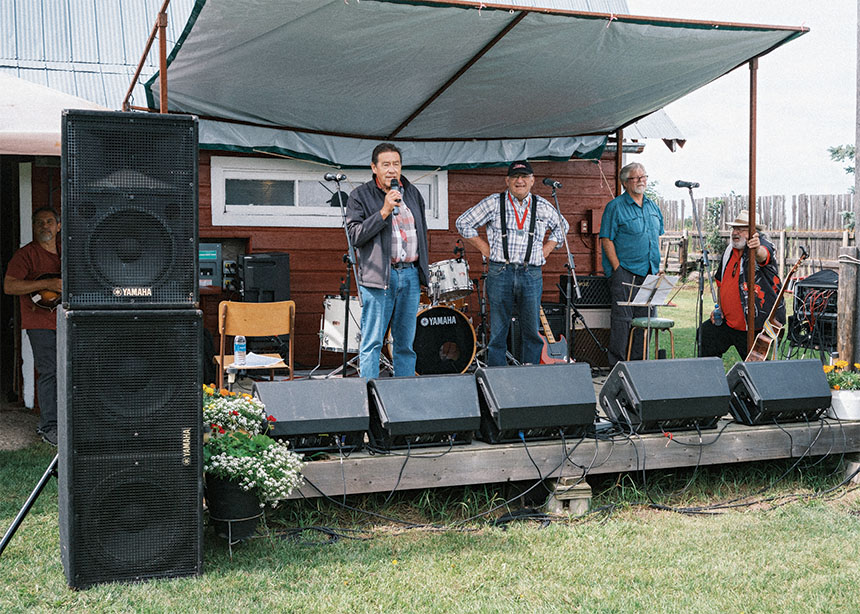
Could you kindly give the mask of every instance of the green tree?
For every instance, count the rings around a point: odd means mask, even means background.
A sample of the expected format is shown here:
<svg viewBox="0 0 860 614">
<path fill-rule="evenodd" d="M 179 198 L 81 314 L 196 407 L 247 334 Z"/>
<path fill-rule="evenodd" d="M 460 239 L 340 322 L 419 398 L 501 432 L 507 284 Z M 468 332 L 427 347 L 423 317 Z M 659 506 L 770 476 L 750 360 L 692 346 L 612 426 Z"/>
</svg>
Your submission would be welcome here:
<svg viewBox="0 0 860 614">
<path fill-rule="evenodd" d="M 844 169 L 847 174 L 854 174 L 855 170 L 854 160 L 855 161 L 856 150 L 854 145 L 847 144 L 828 148 L 828 151 L 832 160 L 836 162 L 850 162 L 850 166 L 845 166 Z"/>
</svg>

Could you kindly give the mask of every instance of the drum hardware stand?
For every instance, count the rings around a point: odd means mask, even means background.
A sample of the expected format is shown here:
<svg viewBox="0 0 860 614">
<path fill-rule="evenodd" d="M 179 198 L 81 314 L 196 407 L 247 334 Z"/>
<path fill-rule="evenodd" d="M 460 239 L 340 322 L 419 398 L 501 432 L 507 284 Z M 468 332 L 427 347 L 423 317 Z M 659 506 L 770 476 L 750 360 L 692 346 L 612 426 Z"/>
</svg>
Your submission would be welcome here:
<svg viewBox="0 0 860 614">
<path fill-rule="evenodd" d="M 54 458 L 33 490 L 24 505 L 20 510 L 0 542 L 0 556 L 10 542 L 19 527 L 40 495 L 42 491 L 51 477 L 57 477 L 58 457 L 58 453 Z"/>
<path fill-rule="evenodd" d="M 697 314 L 695 355 L 699 358 L 702 354 L 702 347 L 701 343 L 700 330 L 703 319 L 703 306 L 704 276 L 707 276 L 710 288 L 711 296 L 716 309 L 719 306 L 713 284 L 708 255 L 708 250 L 704 238 L 698 213 L 693 194 L 693 187 L 691 183 L 688 187 L 694 218 L 696 225 L 700 248 L 702 254 L 701 258 L 697 260 L 697 267 L 699 272 L 698 281 L 698 288 L 696 300 L 696 314 Z"/>
<path fill-rule="evenodd" d="M 480 348 L 476 353 L 475 358 L 475 363 L 479 366 L 486 366 L 486 361 L 480 359 L 486 355 L 487 349 L 487 310 L 486 287 L 485 282 L 487 275 L 487 258 L 482 255 L 482 272 L 479 277 L 473 280 L 476 286 L 479 290 L 478 294 L 480 323 L 479 327 L 480 337 L 478 341 Z"/>
<path fill-rule="evenodd" d="M 575 262 L 570 250 L 566 231 L 564 234 L 564 243 L 566 255 L 565 269 L 567 270 L 566 288 L 565 297 L 565 337 L 568 345 L 567 362 L 573 362 L 572 353 L 571 317 L 572 303 L 571 284 L 575 290 L 577 300 L 581 300 L 581 291 L 575 273 Z M 562 186 L 557 182 L 553 182 L 551 186 L 553 199 L 560 223 L 564 220 L 561 212 L 557 195 L 557 188 Z M 580 318 L 582 314 L 578 314 Z"/>
</svg>

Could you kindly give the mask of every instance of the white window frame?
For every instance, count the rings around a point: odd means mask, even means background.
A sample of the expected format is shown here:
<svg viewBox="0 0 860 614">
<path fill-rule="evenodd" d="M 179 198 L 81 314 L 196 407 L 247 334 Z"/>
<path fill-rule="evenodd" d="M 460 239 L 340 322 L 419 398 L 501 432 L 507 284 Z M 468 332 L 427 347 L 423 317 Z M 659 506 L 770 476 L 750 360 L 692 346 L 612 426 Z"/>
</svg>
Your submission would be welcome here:
<svg viewBox="0 0 860 614">
<path fill-rule="evenodd" d="M 327 167 L 302 161 L 265 158 L 213 156 L 210 161 L 212 226 L 268 227 L 303 227 L 336 228 L 343 227 L 340 207 L 322 206 L 301 206 L 301 181 L 321 181 L 325 173 L 334 170 Z M 296 188 L 297 206 L 226 206 L 226 183 L 228 179 L 297 181 Z M 449 229 L 448 214 L 448 182 L 447 171 L 405 170 L 404 174 L 416 185 L 428 187 L 430 198 L 425 197 L 426 214 L 428 229 L 445 230 Z M 373 177 L 369 169 L 347 170 L 348 181 L 341 183 L 341 189 L 348 193 Z M 335 183 L 326 183 L 334 191 Z"/>
</svg>

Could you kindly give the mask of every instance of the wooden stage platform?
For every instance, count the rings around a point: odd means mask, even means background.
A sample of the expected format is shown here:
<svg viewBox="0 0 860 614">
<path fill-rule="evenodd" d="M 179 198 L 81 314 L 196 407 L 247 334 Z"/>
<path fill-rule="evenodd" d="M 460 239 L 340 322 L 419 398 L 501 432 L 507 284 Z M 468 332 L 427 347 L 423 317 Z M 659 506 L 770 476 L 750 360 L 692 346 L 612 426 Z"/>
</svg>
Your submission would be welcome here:
<svg viewBox="0 0 860 614">
<path fill-rule="evenodd" d="M 609 439 L 588 438 L 568 440 L 564 450 L 561 440 L 492 445 L 477 441 L 467 445 L 433 447 L 411 450 L 407 459 L 405 449 L 386 455 L 357 452 L 343 459 L 337 457 L 309 462 L 303 471 L 308 482 L 290 498 L 317 497 L 322 493 L 332 497 L 355 494 L 406 490 L 538 479 L 537 465 L 543 478 L 553 478 L 658 469 L 840 454 L 860 452 L 860 422 L 843 422 L 827 419 L 809 424 L 804 422 L 779 425 L 747 426 L 727 419 L 721 420 L 716 429 L 703 430 L 700 436 L 695 430 L 674 432 L 670 438 L 661 433 L 640 435 L 617 435 Z"/>
</svg>

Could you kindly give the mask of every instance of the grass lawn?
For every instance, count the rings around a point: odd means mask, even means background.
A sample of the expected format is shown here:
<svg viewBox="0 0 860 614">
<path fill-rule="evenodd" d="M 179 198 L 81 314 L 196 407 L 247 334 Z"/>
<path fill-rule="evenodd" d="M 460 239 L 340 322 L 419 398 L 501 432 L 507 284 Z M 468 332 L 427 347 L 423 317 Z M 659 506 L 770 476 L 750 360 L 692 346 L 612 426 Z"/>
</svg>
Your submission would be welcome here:
<svg viewBox="0 0 860 614">
<path fill-rule="evenodd" d="M 523 501 L 517 499 L 490 515 L 463 522 L 505 500 L 511 490 L 504 485 L 438 489 L 347 498 L 349 509 L 325 500 L 287 502 L 267 513 L 267 535 L 236 546 L 231 560 L 226 545 L 207 528 L 205 536 L 205 573 L 202 577 L 129 584 L 109 584 L 78 592 L 67 589 L 60 559 L 55 479 L 47 486 L 0 560 L 0 612 L 445 612 L 532 612 L 853 613 L 860 610 L 860 547 L 860 491 L 841 486 L 845 458 L 824 457 L 665 471 L 597 476 L 589 480 L 594 492 L 593 512 L 581 518 L 539 517 L 494 524 L 501 513 L 521 510 Z M 8 527 L 55 452 L 42 443 L 23 450 L 0 453 L 0 530 Z M 675 319 L 677 356 L 693 356 L 694 292 L 684 290 L 676 300 L 679 307 L 661 313 Z M 369 516 L 365 509 L 389 518 Z M 424 523 L 410 528 L 403 522 Z"/>
</svg>

